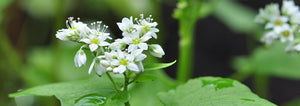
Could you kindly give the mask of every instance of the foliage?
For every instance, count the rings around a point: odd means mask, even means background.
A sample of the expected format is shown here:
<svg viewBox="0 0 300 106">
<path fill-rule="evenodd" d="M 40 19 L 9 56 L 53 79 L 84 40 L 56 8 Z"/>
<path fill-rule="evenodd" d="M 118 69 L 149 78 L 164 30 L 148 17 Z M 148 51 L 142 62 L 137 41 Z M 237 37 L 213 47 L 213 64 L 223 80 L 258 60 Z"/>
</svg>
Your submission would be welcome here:
<svg viewBox="0 0 300 106">
<path fill-rule="evenodd" d="M 259 106 L 274 106 L 276 105 L 266 100 L 259 97 L 251 92 L 251 90 L 244 85 L 237 81 L 229 79 L 214 77 L 202 77 L 200 78 L 192 79 L 185 84 L 177 87 L 176 90 L 171 90 L 167 92 L 161 93 L 159 95 L 160 98 L 163 103 L 167 106 L 182 106 L 184 105 L 193 106 L 197 105 L 204 106 L 229 105 L 233 105 L 252 106 L 254 105 Z"/>
<path fill-rule="evenodd" d="M 254 51 L 249 57 L 243 57 L 243 56 L 236 58 L 234 62 L 234 66 L 239 72 L 244 73 L 251 73 L 263 75 L 274 76 L 285 78 L 298 80 L 300 79 L 300 75 L 299 71 L 300 65 L 299 55 L 293 55 L 289 54 L 284 51 L 284 45 L 278 43 L 276 44 L 275 44 L 271 47 L 267 49 L 265 48 L 259 48 Z"/>
</svg>

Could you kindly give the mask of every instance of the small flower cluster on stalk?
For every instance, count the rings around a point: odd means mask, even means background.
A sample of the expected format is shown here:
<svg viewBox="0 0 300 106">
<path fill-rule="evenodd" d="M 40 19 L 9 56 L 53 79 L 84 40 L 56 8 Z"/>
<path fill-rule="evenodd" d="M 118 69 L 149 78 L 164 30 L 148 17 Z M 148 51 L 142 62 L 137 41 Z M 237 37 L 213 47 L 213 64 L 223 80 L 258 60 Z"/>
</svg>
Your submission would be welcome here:
<svg viewBox="0 0 300 106">
<path fill-rule="evenodd" d="M 122 21 L 117 23 L 118 26 L 122 32 L 122 38 L 115 39 L 114 42 L 110 42 L 107 40 L 112 40 L 110 33 L 106 32 L 108 26 L 102 25 L 102 21 L 92 22 L 89 28 L 87 24 L 82 22 L 71 17 L 66 21 L 67 29 L 61 29 L 57 31 L 56 37 L 61 40 L 68 41 L 78 42 L 83 44 L 78 51 L 75 56 L 74 61 L 76 67 L 81 67 L 85 65 L 87 58 L 85 53 L 82 49 L 89 49 L 95 56 L 90 66 L 88 73 L 90 74 L 92 72 L 93 68 L 99 76 L 106 72 L 111 72 L 121 74 L 127 71 L 134 72 L 138 73 L 144 71 L 143 61 L 147 56 L 143 51 L 149 50 L 150 54 L 156 57 L 161 57 L 165 54 L 161 46 L 157 44 L 148 44 L 147 41 L 152 38 L 158 38 L 156 33 L 160 31 L 156 28 L 157 24 L 151 17 L 151 16 L 144 18 L 143 14 L 141 14 L 140 18 L 133 19 L 132 17 L 128 18 L 123 18 Z"/>
<path fill-rule="evenodd" d="M 281 7 L 280 11 L 279 6 L 277 3 L 272 3 L 268 5 L 266 5 L 264 9 L 260 9 L 258 14 L 255 19 L 255 22 L 260 23 L 265 25 L 265 29 L 266 29 L 265 33 L 261 40 L 263 42 L 268 46 L 269 46 L 278 40 L 282 42 L 287 42 L 289 43 L 286 48 L 285 50 L 288 52 L 299 52 L 300 50 L 300 39 L 296 38 L 299 33 L 300 18 L 300 14 L 299 7 L 295 5 L 294 1 L 292 0 L 284 0 Z"/>
</svg>

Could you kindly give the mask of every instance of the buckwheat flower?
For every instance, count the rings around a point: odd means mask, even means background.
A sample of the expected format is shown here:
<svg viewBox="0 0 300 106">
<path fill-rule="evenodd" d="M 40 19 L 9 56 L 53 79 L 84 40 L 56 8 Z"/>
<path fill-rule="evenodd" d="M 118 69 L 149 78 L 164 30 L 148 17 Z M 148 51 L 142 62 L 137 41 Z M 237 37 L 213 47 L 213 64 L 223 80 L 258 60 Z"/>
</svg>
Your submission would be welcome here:
<svg viewBox="0 0 300 106">
<path fill-rule="evenodd" d="M 101 75 L 106 72 L 106 68 L 100 63 L 101 59 L 105 58 L 102 56 L 96 56 L 98 57 L 94 58 L 89 68 L 88 74 L 91 74 L 92 70 L 94 69 L 97 74 L 100 75 Z"/>
<path fill-rule="evenodd" d="M 102 46 L 106 46 L 111 45 L 109 43 L 105 41 L 107 38 L 106 36 L 100 36 L 102 35 L 99 36 L 95 35 L 91 35 L 89 36 L 87 37 L 89 38 L 83 38 L 81 41 L 86 43 L 89 44 L 89 47 L 92 52 L 96 50 L 99 46 L 102 47 Z"/>
<path fill-rule="evenodd" d="M 151 44 L 150 46 L 149 44 L 150 52 L 153 56 L 161 58 L 164 54 L 165 55 L 164 51 L 160 45 L 156 44 Z"/>
<path fill-rule="evenodd" d="M 300 12 L 297 12 L 292 15 L 291 16 L 290 23 L 293 25 L 299 25 L 300 23 Z"/>
<path fill-rule="evenodd" d="M 135 31 L 136 31 L 134 27 L 135 25 L 133 22 L 133 20 L 131 16 L 128 20 L 128 18 L 123 18 L 121 24 L 119 21 L 117 24 L 121 31 L 123 31 L 122 35 L 124 36 L 128 36 Z"/>
<path fill-rule="evenodd" d="M 274 31 L 279 35 L 281 42 L 292 41 L 294 40 L 293 30 L 291 29 L 289 25 L 285 25 L 281 27 L 276 27 L 275 26 Z"/>
<path fill-rule="evenodd" d="M 273 31 L 269 31 L 265 33 L 261 40 L 263 42 L 268 46 L 269 46 L 275 42 L 279 37 L 279 35 L 272 30 Z"/>
<path fill-rule="evenodd" d="M 299 52 L 300 50 L 300 41 L 299 40 L 295 40 L 295 41 L 290 42 L 285 49 L 286 52 L 289 52 L 293 54 L 296 52 Z"/>
<path fill-rule="evenodd" d="M 270 18 L 270 22 L 267 23 L 265 27 L 267 29 L 278 27 L 284 26 L 289 24 L 287 24 L 287 23 L 289 19 L 287 18 L 289 17 L 283 16 L 279 16 L 275 17 L 272 17 Z"/>
<path fill-rule="evenodd" d="M 91 34 L 98 36 L 102 36 L 102 38 L 107 39 L 112 39 L 109 35 L 111 34 L 109 33 L 105 33 L 108 27 L 107 25 L 101 25 L 102 23 L 102 21 L 99 21 L 91 23 L 92 28 L 91 29 Z"/>
<path fill-rule="evenodd" d="M 282 4 L 282 8 L 281 8 L 283 16 L 284 15 L 289 16 L 299 11 L 299 7 L 295 5 L 294 1 L 292 0 L 284 0 Z"/>
<path fill-rule="evenodd" d="M 151 36 L 156 39 L 157 39 L 157 34 L 155 33 L 159 32 L 159 29 L 156 28 L 157 24 L 158 26 L 157 22 L 152 22 L 153 20 L 151 17 L 151 15 L 148 17 L 144 19 L 143 16 L 143 14 L 141 14 L 141 19 L 138 20 L 137 18 L 135 19 L 138 24 L 138 25 L 135 26 L 138 32 L 142 35 Z"/>
<path fill-rule="evenodd" d="M 102 63 L 97 62 L 99 63 L 95 63 L 94 67 L 95 71 L 98 75 L 102 75 L 103 73 L 107 72 L 107 68 L 104 68 L 106 67 L 101 64 Z M 101 61 L 100 60 L 100 62 L 101 62 Z"/>
<path fill-rule="evenodd" d="M 141 35 L 137 33 L 133 33 L 130 37 L 124 37 L 124 42 L 129 45 L 128 47 L 128 51 L 131 52 L 138 49 L 147 50 L 148 48 L 148 44 L 146 43 L 145 42 L 149 40 L 151 37 L 149 36 L 139 36 Z"/>
<path fill-rule="evenodd" d="M 141 49 L 139 49 L 134 51 L 133 50 L 132 54 L 135 58 L 134 59 L 135 65 L 136 63 L 140 71 L 144 71 L 144 67 L 142 61 L 148 56 L 142 53 L 144 51 Z"/>
<path fill-rule="evenodd" d="M 125 49 L 127 45 L 124 41 L 123 39 L 116 39 L 113 43 L 112 42 L 110 46 L 109 44 L 109 48 L 113 50 L 124 50 Z"/>
<path fill-rule="evenodd" d="M 265 9 L 260 8 L 259 10 L 259 14 L 256 16 L 254 21 L 258 23 L 267 23 L 270 19 L 271 17 L 275 17 L 280 15 L 279 6 L 278 4 L 274 3 L 268 5 L 267 6 L 266 4 Z"/>
<path fill-rule="evenodd" d="M 81 67 L 81 66 L 85 65 L 87 59 L 86 56 L 85 52 L 81 49 L 79 49 L 76 54 L 74 60 L 76 68 L 77 67 Z"/>
<path fill-rule="evenodd" d="M 77 20 L 73 20 L 73 17 L 69 17 L 67 21 L 66 22 L 67 29 L 62 29 L 57 31 L 56 37 L 61 40 L 65 40 L 78 41 L 82 38 L 86 36 L 88 35 L 86 34 L 88 34 L 90 30 L 87 26 L 87 25 L 79 21 L 79 19 Z"/>
<path fill-rule="evenodd" d="M 144 60 L 144 59 L 148 56 L 142 53 L 143 51 L 143 49 L 138 49 L 136 50 L 131 53 L 134 57 L 134 62 L 140 62 Z"/>
<path fill-rule="evenodd" d="M 116 67 L 113 70 L 114 73 L 122 73 L 126 71 L 127 69 L 131 71 L 138 72 L 140 71 L 138 67 L 134 62 L 133 59 L 134 61 L 134 56 L 132 56 L 132 55 L 125 52 L 119 51 L 118 50 L 116 57 L 116 59 L 113 59 L 111 63 L 111 64 Z"/>
</svg>

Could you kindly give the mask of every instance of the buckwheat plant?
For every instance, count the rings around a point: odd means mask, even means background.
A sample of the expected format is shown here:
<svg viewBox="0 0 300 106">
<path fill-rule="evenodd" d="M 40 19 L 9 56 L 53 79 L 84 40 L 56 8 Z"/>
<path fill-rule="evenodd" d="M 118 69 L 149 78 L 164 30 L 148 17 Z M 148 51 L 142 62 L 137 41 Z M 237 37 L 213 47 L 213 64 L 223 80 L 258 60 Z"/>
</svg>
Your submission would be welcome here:
<svg viewBox="0 0 300 106">
<path fill-rule="evenodd" d="M 102 25 L 102 21 L 92 22 L 89 28 L 87 24 L 80 21 L 79 18 L 75 21 L 72 16 L 66 21 L 67 29 L 62 29 L 57 31 L 56 37 L 61 40 L 67 41 L 71 41 L 81 43 L 82 45 L 76 54 L 74 60 L 76 67 L 81 67 L 86 64 L 87 58 L 85 53 L 82 49 L 88 49 L 95 56 L 92 62 L 88 71 L 88 74 L 91 74 L 93 70 L 101 77 L 105 72 L 114 85 L 117 91 L 127 91 L 128 85 L 136 79 L 135 75 L 133 79 L 130 75 L 133 73 L 138 75 L 144 71 L 143 60 L 148 56 L 143 52 L 148 51 L 154 56 L 157 57 L 161 57 L 165 54 L 161 46 L 157 44 L 149 44 L 146 42 L 152 38 L 158 38 L 156 33 L 160 31 L 156 27 L 158 22 L 153 22 L 153 18 L 151 16 L 144 18 L 143 14 L 141 14 L 140 18 L 133 19 L 132 17 L 128 18 L 123 18 L 122 21 L 117 23 L 118 26 L 122 32 L 122 38 L 115 39 L 114 42 L 110 42 L 107 40 L 111 40 L 110 33 L 106 32 L 108 26 Z M 115 83 L 109 72 L 116 74 L 123 74 L 125 79 L 123 88 L 121 89 Z M 125 105 L 129 105 L 128 101 Z"/>
<path fill-rule="evenodd" d="M 299 32 L 300 18 L 300 14 L 299 7 L 295 5 L 294 1 L 292 0 L 284 0 L 282 3 L 281 9 L 279 9 L 279 4 L 275 3 L 268 4 L 264 9 L 260 9 L 258 14 L 255 19 L 255 22 L 260 23 L 265 25 L 265 33 L 261 40 L 263 42 L 268 46 L 269 46 L 278 40 L 282 42 L 288 42 L 288 44 L 285 50 L 285 51 L 294 53 L 295 52 L 299 52 L 300 50 L 300 39 L 296 37 Z"/>
</svg>

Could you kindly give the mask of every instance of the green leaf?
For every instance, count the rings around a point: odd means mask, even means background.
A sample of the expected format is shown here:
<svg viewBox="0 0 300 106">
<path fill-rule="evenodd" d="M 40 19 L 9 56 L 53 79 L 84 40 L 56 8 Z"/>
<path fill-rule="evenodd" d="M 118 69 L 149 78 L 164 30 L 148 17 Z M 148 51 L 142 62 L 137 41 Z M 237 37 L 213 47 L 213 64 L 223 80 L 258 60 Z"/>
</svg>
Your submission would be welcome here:
<svg viewBox="0 0 300 106">
<path fill-rule="evenodd" d="M 240 33 L 247 33 L 252 35 L 256 35 L 255 38 L 258 39 L 259 39 L 264 29 L 254 22 L 255 15 L 258 14 L 249 8 L 240 4 L 234 2 L 234 0 L 219 0 L 219 2 L 214 11 L 214 15 L 220 20 L 224 23 L 230 28 L 234 31 Z"/>
<path fill-rule="evenodd" d="M 176 64 L 176 60 L 170 63 L 153 63 L 149 62 L 144 64 L 144 69 L 145 71 L 149 71 L 156 70 L 168 67 L 174 64 L 175 62 Z"/>
<path fill-rule="evenodd" d="M 126 91 L 121 91 L 119 92 L 115 95 L 112 97 L 112 100 L 118 101 L 122 103 L 124 103 L 128 101 L 129 101 L 129 93 Z"/>
<path fill-rule="evenodd" d="M 103 102 L 106 103 L 105 100 L 110 98 L 117 94 L 114 87 L 107 77 L 108 76 L 104 76 L 100 78 L 95 76 L 95 77 L 90 78 L 89 80 L 75 81 L 71 82 L 67 82 L 52 84 L 45 85 L 32 88 L 22 91 L 14 93 L 9 95 L 9 97 L 16 97 L 24 95 L 46 96 L 55 96 L 60 100 L 62 105 L 68 106 L 76 104 L 79 105 L 86 103 L 89 104 L 98 104 Z M 115 79 L 117 78 L 113 79 L 119 84 L 121 83 L 121 79 Z M 109 100 L 110 102 L 114 102 L 113 100 Z"/>
<path fill-rule="evenodd" d="M 178 86 L 175 90 L 171 90 L 167 92 L 161 93 L 159 93 L 159 96 L 162 102 L 167 106 L 228 106 L 236 105 L 239 106 L 274 106 L 276 105 L 268 101 L 257 96 L 256 94 L 252 93 L 250 89 L 244 85 L 237 81 L 230 79 L 215 77 L 202 77 L 195 79 L 189 80 L 186 84 Z"/>
<path fill-rule="evenodd" d="M 297 53 L 293 55 L 286 52 L 285 53 L 285 49 L 286 45 L 279 42 L 278 42 L 267 49 L 262 47 L 257 49 L 248 57 L 238 57 L 238 58 L 234 60 L 234 66 L 239 72 L 244 73 L 252 73 L 262 75 L 274 76 L 291 79 L 298 80 L 300 79 L 300 57 Z"/>
<path fill-rule="evenodd" d="M 131 99 L 130 100 L 130 104 L 133 106 L 163 106 L 163 105 L 160 101 L 157 95 L 160 92 L 165 92 L 176 87 L 176 83 L 163 72 L 165 71 L 145 71 L 144 74 L 156 76 L 158 78 L 155 80 L 150 82 L 140 83 L 133 83 L 133 85 L 129 92 L 130 92 Z"/>
<path fill-rule="evenodd" d="M 106 101 L 107 97 L 101 95 L 93 94 L 89 94 L 84 96 L 83 96 L 76 100 L 75 101 L 75 106 L 80 106 L 85 105 L 83 106 L 89 105 L 87 106 L 98 105 L 102 105 L 106 103 Z"/>
<path fill-rule="evenodd" d="M 137 78 L 134 82 L 138 82 L 136 83 L 142 82 L 146 82 L 153 81 L 157 79 L 157 77 L 153 75 L 143 74 L 141 76 Z"/>
</svg>

